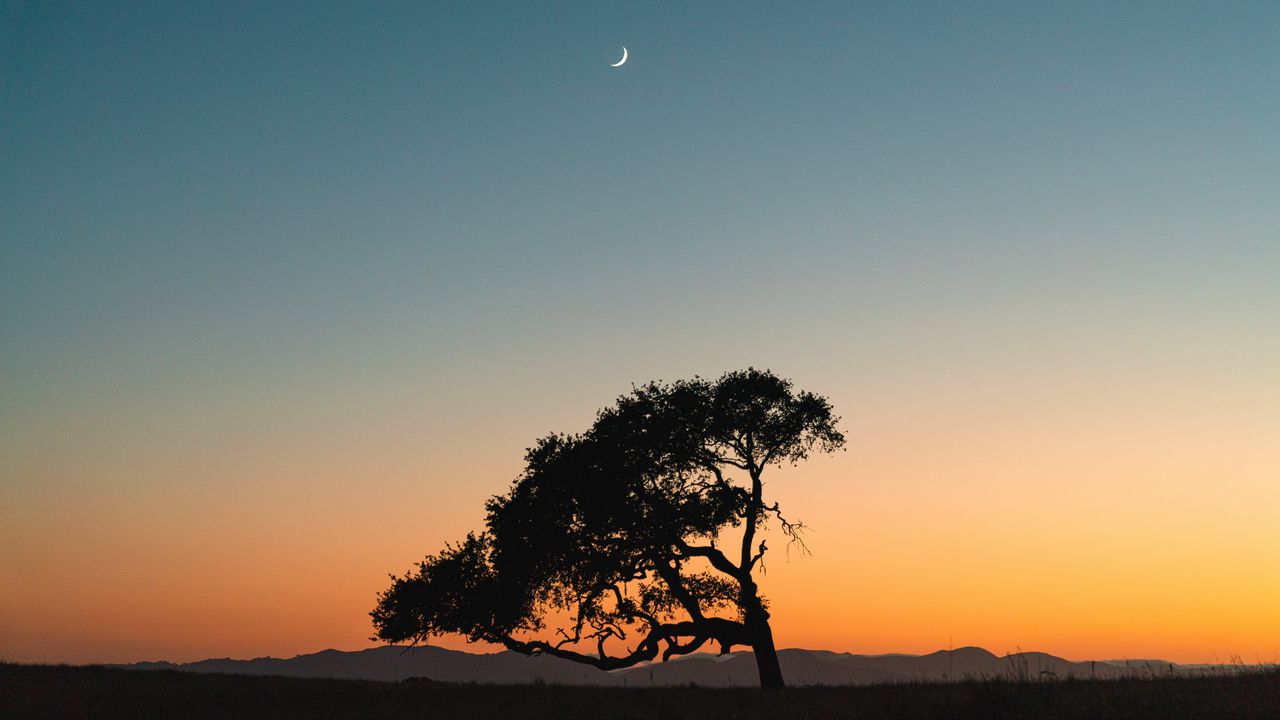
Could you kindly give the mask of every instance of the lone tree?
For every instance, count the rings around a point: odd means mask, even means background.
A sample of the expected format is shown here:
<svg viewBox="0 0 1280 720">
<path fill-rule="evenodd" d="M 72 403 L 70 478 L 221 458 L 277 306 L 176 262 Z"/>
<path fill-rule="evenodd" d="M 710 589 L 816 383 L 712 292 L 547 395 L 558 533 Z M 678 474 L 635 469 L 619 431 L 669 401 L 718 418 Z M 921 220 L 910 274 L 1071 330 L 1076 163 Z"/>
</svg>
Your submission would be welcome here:
<svg viewBox="0 0 1280 720">
<path fill-rule="evenodd" d="M 772 520 L 794 542 L 804 526 L 785 519 L 777 502 L 766 502 L 762 477 L 768 467 L 804 460 L 812 452 L 832 452 L 845 444 L 828 401 L 768 372 L 748 368 L 718 378 L 643 385 L 599 413 L 592 427 L 580 435 L 549 434 L 526 452 L 526 468 L 506 494 L 488 500 L 486 530 L 429 557 L 379 595 L 372 617 L 377 640 L 422 643 L 432 636 L 455 633 L 529 655 L 545 654 L 611 670 L 693 652 L 709 642 L 718 643 L 723 654 L 740 645 L 754 649 L 762 688 L 784 686 L 769 622 L 770 614 L 754 578 L 768 547 L 756 534 Z M 724 537 L 730 528 L 740 529 L 742 536 L 731 541 Z"/>
</svg>

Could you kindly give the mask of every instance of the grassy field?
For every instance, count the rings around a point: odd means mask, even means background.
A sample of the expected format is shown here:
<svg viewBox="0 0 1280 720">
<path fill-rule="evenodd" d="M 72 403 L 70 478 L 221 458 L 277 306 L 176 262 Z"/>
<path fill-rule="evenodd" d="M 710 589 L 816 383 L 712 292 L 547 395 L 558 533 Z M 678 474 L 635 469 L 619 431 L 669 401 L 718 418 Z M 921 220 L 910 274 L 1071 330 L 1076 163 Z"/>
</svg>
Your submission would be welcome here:
<svg viewBox="0 0 1280 720">
<path fill-rule="evenodd" d="M 1280 718 L 1280 671 L 1247 672 L 1215 677 L 1126 680 L 1042 682 L 979 681 L 950 684 L 908 684 L 862 687 L 804 687 L 772 692 L 743 689 L 673 688 L 633 689 L 552 686 L 501 686 L 375 682 L 183 673 L 174 671 L 136 671 L 83 667 L 0 664 L 0 718 L 111 718 L 160 717 L 187 718 L 687 718 L 1218 718 Z"/>
</svg>

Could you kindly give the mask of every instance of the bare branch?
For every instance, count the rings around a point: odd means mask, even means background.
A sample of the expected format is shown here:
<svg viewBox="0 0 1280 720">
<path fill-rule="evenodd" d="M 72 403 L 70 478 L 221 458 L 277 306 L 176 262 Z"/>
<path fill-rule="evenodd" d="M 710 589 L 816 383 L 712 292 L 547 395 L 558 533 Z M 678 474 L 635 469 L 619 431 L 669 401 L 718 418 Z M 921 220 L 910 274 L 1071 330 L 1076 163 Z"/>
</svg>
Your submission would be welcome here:
<svg viewBox="0 0 1280 720">
<path fill-rule="evenodd" d="M 796 546 L 801 556 L 811 556 L 812 554 L 802 536 L 809 529 L 802 521 L 789 522 L 781 512 L 777 501 L 771 506 L 765 506 L 764 511 L 773 513 L 778 520 L 783 532 L 789 539 L 787 546 L 788 556 L 792 546 Z"/>
<path fill-rule="evenodd" d="M 710 546 L 692 546 L 680 539 L 676 544 L 677 549 L 683 557 L 703 557 L 709 560 L 713 567 L 737 579 L 742 579 L 743 571 L 735 565 L 717 548 Z"/>
<path fill-rule="evenodd" d="M 762 540 L 758 548 L 758 552 L 751 558 L 749 569 L 754 568 L 759 562 L 762 573 L 765 572 L 765 566 L 761 561 L 768 548 L 766 542 Z"/>
<path fill-rule="evenodd" d="M 662 658 L 664 662 L 668 661 L 673 655 L 685 655 L 694 652 L 707 642 L 709 638 L 705 636 L 696 636 L 693 640 L 683 645 L 675 643 L 672 639 L 668 638 L 668 647 L 664 652 Z"/>
</svg>

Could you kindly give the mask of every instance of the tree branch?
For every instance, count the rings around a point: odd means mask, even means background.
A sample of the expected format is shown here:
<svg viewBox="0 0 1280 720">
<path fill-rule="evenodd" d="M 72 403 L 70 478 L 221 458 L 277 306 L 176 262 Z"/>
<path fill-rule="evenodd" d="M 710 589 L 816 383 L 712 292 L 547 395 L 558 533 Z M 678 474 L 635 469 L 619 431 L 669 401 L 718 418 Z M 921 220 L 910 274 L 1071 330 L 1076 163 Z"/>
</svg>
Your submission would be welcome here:
<svg viewBox="0 0 1280 720">
<path fill-rule="evenodd" d="M 677 540 L 676 547 L 683 557 L 702 557 L 708 559 L 712 566 L 724 573 L 736 579 L 742 579 L 742 570 L 731 562 L 719 549 L 711 546 L 692 546 L 681 540 Z"/>
<path fill-rule="evenodd" d="M 780 523 L 782 531 L 789 539 L 787 546 L 788 553 L 792 545 L 796 545 L 802 556 L 812 555 L 802 536 L 808 528 L 802 521 L 790 522 L 781 514 L 779 503 L 775 502 L 772 506 L 765 506 L 763 510 L 773 513 Z"/>
<path fill-rule="evenodd" d="M 696 636 L 688 643 L 681 645 L 673 642 L 668 639 L 668 647 L 664 652 L 662 658 L 665 663 L 672 655 L 685 655 L 694 652 L 707 642 L 709 638 L 705 636 Z"/>
<path fill-rule="evenodd" d="M 754 568 L 756 564 L 761 561 L 768 548 L 766 542 L 762 540 L 759 546 L 757 553 L 751 558 L 749 570 Z M 765 572 L 763 563 L 762 565 L 761 563 L 762 573 Z"/>
<path fill-rule="evenodd" d="M 750 497 L 747 503 L 743 535 L 741 544 L 740 567 L 743 573 L 750 575 L 752 563 L 752 556 L 751 551 L 760 515 L 760 511 L 764 508 L 762 500 L 763 487 L 761 479 L 762 469 L 757 467 L 753 463 L 750 472 L 752 484 Z M 750 435 L 747 436 L 748 449 L 752 448 Z"/>
<path fill-rule="evenodd" d="M 629 667 L 642 662 L 650 661 L 657 657 L 659 650 L 658 642 L 666 642 L 669 650 L 668 656 L 689 653 L 710 639 L 721 643 L 722 651 L 726 653 L 735 645 L 751 645 L 751 640 L 743 623 L 720 618 L 711 617 L 697 621 L 663 624 L 652 627 L 635 649 L 625 656 L 609 657 L 603 654 L 603 638 L 598 639 L 599 656 L 594 656 L 581 653 L 539 640 L 523 641 L 505 635 L 498 640 L 509 650 L 527 655 L 547 654 L 555 657 L 593 666 L 608 671 Z M 675 643 L 675 637 L 693 637 L 693 641 L 684 645 Z"/>
<path fill-rule="evenodd" d="M 615 585 L 610 588 L 615 596 L 617 611 L 628 617 L 638 618 L 646 622 L 648 625 L 653 626 L 660 624 L 659 620 L 654 616 L 643 611 L 632 602 L 624 598 L 620 589 Z"/>
<path fill-rule="evenodd" d="M 667 585 L 672 594 L 694 621 L 704 618 L 700 605 L 684 585 L 678 570 L 664 562 L 655 562 L 654 566 L 657 573 Z"/>
</svg>

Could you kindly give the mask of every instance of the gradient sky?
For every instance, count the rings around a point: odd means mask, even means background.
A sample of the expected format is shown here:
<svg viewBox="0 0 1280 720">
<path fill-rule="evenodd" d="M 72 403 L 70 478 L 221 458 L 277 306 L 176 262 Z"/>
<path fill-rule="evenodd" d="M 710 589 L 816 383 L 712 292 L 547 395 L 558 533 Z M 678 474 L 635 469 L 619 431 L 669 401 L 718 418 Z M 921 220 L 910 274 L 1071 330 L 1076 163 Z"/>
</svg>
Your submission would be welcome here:
<svg viewBox="0 0 1280 720">
<path fill-rule="evenodd" d="M 950 644 L 1045 651 L 1073 658 L 1160 657 L 1182 662 L 1280 659 L 1280 3 L 639 3 L 631 4 L 1 3 L 0 8 L 0 658 L 10 661 L 122 661 L 278 655 L 369 646 L 368 610 L 391 574 L 482 524 L 482 502 L 515 478 L 524 448 L 547 431 L 577 431 L 632 383 L 766 366 L 833 400 L 850 448 L 776 477 L 768 489 L 811 527 L 812 558 L 786 558 L 778 542 L 764 579 L 779 645 L 861 652 L 929 652 Z"/>
</svg>

